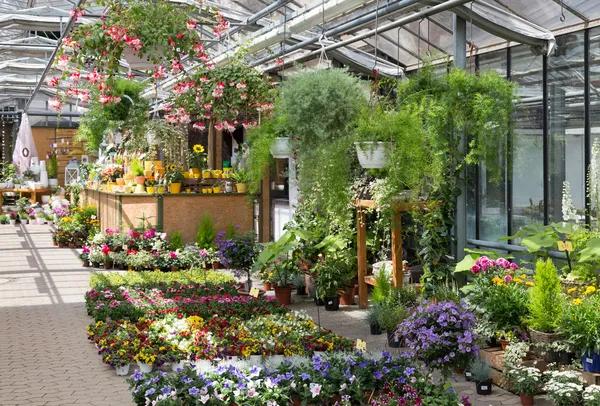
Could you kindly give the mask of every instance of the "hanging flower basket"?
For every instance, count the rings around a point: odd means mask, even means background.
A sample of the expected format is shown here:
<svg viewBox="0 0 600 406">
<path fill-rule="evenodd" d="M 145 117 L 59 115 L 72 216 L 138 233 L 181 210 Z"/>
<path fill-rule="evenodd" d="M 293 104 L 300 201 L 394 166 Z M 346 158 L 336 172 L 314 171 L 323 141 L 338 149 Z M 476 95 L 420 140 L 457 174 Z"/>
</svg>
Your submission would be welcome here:
<svg viewBox="0 0 600 406">
<path fill-rule="evenodd" d="M 124 58 L 131 69 L 136 70 L 144 71 L 153 69 L 154 63 L 145 56 L 140 58 L 134 50 L 129 47 L 125 47 L 122 53 L 122 58 Z M 164 53 L 164 47 L 158 46 L 153 54 L 160 55 Z"/>
<path fill-rule="evenodd" d="M 360 143 L 355 143 L 355 145 L 359 161 L 362 167 L 366 169 L 373 169 L 382 168 L 385 166 L 386 160 L 385 152 L 391 143 L 387 142 L 362 142 Z"/>
<path fill-rule="evenodd" d="M 292 148 L 290 143 L 290 139 L 286 137 L 276 137 L 275 141 L 270 150 L 271 154 L 274 158 L 283 159 L 288 158 L 292 156 Z"/>
</svg>

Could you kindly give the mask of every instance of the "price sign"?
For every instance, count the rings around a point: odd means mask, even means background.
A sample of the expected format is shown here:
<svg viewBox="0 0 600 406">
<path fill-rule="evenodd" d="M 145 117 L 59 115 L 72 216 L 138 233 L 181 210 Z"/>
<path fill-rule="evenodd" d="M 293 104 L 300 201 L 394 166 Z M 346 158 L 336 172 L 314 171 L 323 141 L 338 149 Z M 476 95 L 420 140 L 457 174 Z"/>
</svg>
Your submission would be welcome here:
<svg viewBox="0 0 600 406">
<path fill-rule="evenodd" d="M 572 252 L 573 250 L 573 246 L 571 241 L 558 241 L 558 247 L 559 251 L 563 251 Z"/>
<path fill-rule="evenodd" d="M 365 352 L 367 348 L 366 343 L 365 341 L 358 339 L 357 338 L 356 344 L 356 348 L 357 350 Z"/>
<path fill-rule="evenodd" d="M 258 298 L 259 294 L 259 289 L 255 287 L 253 287 L 252 289 L 251 287 L 250 293 L 249 291 L 250 296 L 257 298 Z"/>
</svg>

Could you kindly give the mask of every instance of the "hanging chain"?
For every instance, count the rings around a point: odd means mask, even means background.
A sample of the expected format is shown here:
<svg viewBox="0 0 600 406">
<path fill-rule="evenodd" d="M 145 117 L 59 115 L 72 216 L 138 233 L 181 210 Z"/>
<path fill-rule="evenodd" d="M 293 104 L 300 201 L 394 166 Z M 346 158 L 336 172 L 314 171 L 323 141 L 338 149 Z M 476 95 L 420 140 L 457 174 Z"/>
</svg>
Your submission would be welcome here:
<svg viewBox="0 0 600 406">
<path fill-rule="evenodd" d="M 561 12 L 560 21 L 565 23 L 566 17 L 564 13 L 564 0 L 560 0 L 561 8 Z"/>
</svg>

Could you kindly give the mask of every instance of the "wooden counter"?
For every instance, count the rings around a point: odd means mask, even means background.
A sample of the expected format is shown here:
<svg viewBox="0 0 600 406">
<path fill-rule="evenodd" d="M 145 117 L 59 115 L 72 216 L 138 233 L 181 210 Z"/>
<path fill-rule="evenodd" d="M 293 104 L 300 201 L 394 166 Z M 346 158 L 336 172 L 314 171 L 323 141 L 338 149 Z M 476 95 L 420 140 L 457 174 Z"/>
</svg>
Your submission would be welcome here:
<svg viewBox="0 0 600 406">
<path fill-rule="evenodd" d="M 101 229 L 118 227 L 125 230 L 137 227 L 143 217 L 160 231 L 164 231 L 170 236 L 176 231 L 180 232 L 184 241 L 189 242 L 195 241 L 198 225 L 204 213 L 211 213 L 217 233 L 225 231 L 230 222 L 235 226 L 239 226 L 241 233 L 254 230 L 253 207 L 246 194 L 229 193 L 213 194 L 166 194 L 160 195 L 115 193 L 89 189 L 85 189 L 81 195 L 81 204 L 93 204 L 97 206 Z"/>
<path fill-rule="evenodd" d="M 23 197 L 23 195 L 30 196 L 31 203 L 35 204 L 38 200 L 37 197 L 43 195 L 51 195 L 53 189 L 49 188 L 29 189 L 18 189 L 0 189 L 0 198 L 3 193 L 14 193 L 19 194 L 20 197 Z M 1 214 L 1 207 L 0 212 Z"/>
</svg>

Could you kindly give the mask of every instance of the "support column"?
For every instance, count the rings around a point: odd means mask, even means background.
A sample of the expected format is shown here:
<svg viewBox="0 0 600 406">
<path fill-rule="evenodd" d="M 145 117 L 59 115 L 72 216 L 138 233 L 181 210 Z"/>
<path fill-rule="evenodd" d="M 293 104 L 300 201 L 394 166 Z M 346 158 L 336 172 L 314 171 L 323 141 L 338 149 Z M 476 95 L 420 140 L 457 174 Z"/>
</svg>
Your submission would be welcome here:
<svg viewBox="0 0 600 406">
<path fill-rule="evenodd" d="M 216 158 L 215 160 L 216 152 L 216 130 L 214 126 L 216 120 L 212 119 L 208 121 L 208 169 L 216 169 L 215 166 Z"/>
<path fill-rule="evenodd" d="M 364 211 L 361 207 L 357 207 L 357 257 L 359 297 L 359 308 L 363 309 L 368 307 L 368 289 L 365 279 L 367 271 L 367 258 L 366 235 L 366 216 Z"/>
<path fill-rule="evenodd" d="M 402 224 L 401 213 L 394 213 L 392 216 L 391 228 L 392 227 L 391 241 L 392 247 L 393 285 L 397 287 L 402 287 L 403 281 L 403 268 L 402 264 L 403 260 L 402 233 Z"/>
<path fill-rule="evenodd" d="M 466 247 L 467 231 L 466 194 L 466 172 L 464 167 L 460 172 L 459 187 L 461 192 L 457 199 L 456 206 L 455 228 L 456 246 L 455 258 L 457 262 L 464 258 L 464 250 Z M 460 69 L 465 70 L 467 61 L 466 56 L 466 21 L 455 14 L 453 17 L 454 49 L 455 66 Z M 466 134 L 462 133 L 456 135 L 460 138 L 459 149 L 462 156 L 466 156 Z"/>
<path fill-rule="evenodd" d="M 219 130 L 221 131 L 216 131 L 215 150 L 216 148 L 215 155 L 214 169 L 218 170 L 222 170 L 223 168 L 223 136 L 224 130 Z"/>
<path fill-rule="evenodd" d="M 259 242 L 269 242 L 271 239 L 271 200 L 270 177 L 270 168 L 266 168 L 264 177 L 262 183 L 262 189 L 260 198 L 259 223 L 260 230 L 259 231 Z"/>
</svg>

